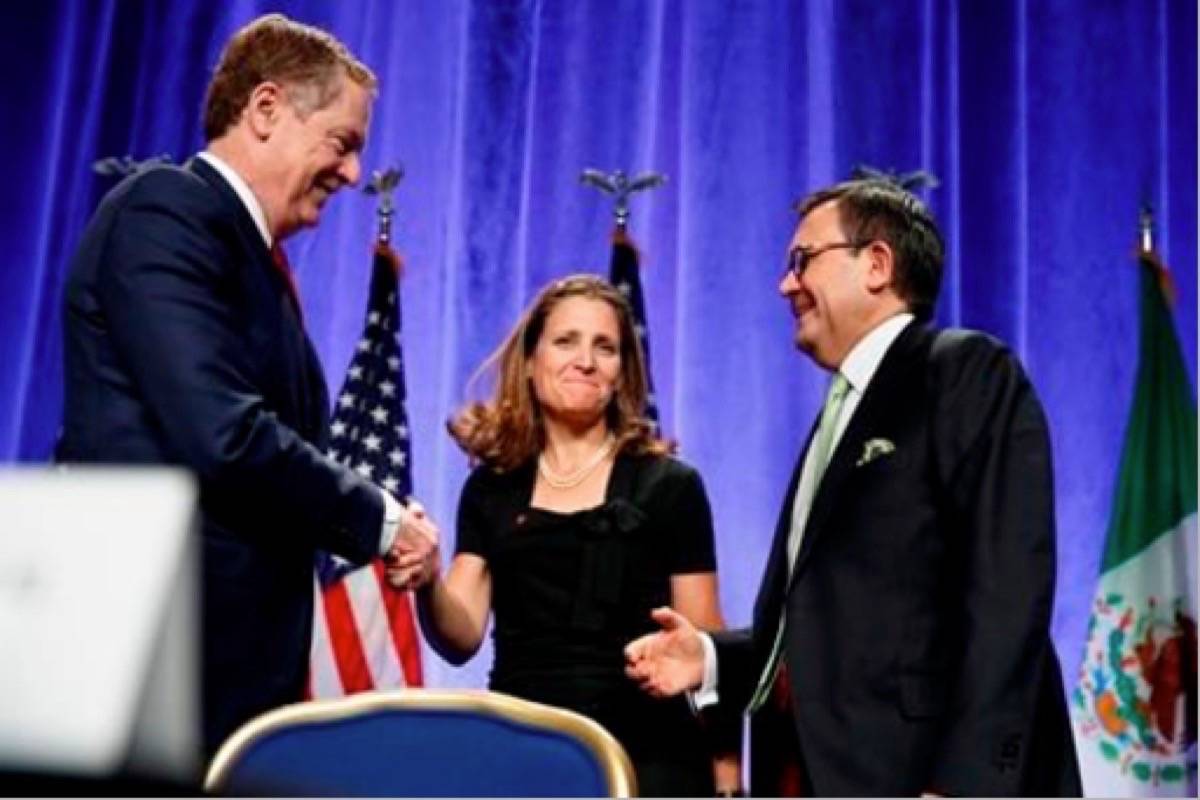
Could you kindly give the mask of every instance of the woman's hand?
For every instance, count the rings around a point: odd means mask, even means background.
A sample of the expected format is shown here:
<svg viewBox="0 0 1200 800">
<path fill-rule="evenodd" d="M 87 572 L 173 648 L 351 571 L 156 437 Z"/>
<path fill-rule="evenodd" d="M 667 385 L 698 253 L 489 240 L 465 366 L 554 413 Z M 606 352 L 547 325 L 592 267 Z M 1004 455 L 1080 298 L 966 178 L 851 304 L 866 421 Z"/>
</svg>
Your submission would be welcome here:
<svg viewBox="0 0 1200 800">
<path fill-rule="evenodd" d="M 407 512 L 386 559 L 386 573 L 390 584 L 399 591 L 416 590 L 429 585 L 438 579 L 441 565 L 438 529 L 428 517 L 420 503 L 412 500 L 407 507 Z"/>
</svg>

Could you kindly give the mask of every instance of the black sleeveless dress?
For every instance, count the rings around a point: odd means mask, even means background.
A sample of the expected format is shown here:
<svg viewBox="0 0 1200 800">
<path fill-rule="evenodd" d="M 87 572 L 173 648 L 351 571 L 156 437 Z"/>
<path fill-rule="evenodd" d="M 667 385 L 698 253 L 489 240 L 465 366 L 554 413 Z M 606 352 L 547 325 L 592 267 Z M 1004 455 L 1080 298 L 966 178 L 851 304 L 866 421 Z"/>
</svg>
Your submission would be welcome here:
<svg viewBox="0 0 1200 800">
<path fill-rule="evenodd" d="M 701 480 L 693 469 L 672 458 L 619 456 L 615 462 L 602 506 L 568 514 L 529 507 L 535 476 L 533 462 L 504 475 L 482 466 L 474 471 L 464 487 L 458 514 L 458 552 L 478 554 L 487 561 L 493 584 L 495 658 L 489 686 L 494 690 L 576 711 L 598 721 L 620 741 L 634 762 L 641 795 L 712 796 L 711 744 L 684 698 L 660 700 L 649 697 L 624 675 L 623 648 L 634 638 L 655 629 L 649 610 L 670 603 L 670 575 L 715 570 L 711 514 Z"/>
</svg>

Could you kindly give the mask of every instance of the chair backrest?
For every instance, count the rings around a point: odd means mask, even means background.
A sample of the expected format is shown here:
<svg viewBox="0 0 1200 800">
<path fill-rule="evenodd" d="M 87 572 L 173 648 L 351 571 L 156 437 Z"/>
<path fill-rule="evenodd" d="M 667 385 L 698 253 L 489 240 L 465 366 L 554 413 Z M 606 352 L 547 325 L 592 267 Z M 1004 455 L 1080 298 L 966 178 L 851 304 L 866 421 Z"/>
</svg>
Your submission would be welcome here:
<svg viewBox="0 0 1200 800">
<path fill-rule="evenodd" d="M 226 794 L 285 794 L 311 796 L 495 796 L 635 796 L 636 782 L 631 764 L 621 745 L 594 720 L 569 711 L 489 691 L 401 689 L 293 704 L 267 713 L 245 724 L 220 748 L 207 774 L 206 790 Z"/>
</svg>

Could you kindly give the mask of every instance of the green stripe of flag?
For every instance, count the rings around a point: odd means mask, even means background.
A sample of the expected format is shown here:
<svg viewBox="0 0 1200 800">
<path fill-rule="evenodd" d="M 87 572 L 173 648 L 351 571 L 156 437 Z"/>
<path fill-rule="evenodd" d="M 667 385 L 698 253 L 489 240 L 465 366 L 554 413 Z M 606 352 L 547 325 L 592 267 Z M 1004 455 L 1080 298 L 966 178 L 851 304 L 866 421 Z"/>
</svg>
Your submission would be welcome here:
<svg viewBox="0 0 1200 800">
<path fill-rule="evenodd" d="M 1172 532 L 1180 521 L 1197 510 L 1197 410 L 1187 371 L 1160 281 L 1157 264 L 1147 257 L 1140 262 L 1141 306 L 1140 356 L 1134 401 L 1129 420 L 1101 572 L 1107 572 L 1140 553 L 1159 536 Z"/>
</svg>

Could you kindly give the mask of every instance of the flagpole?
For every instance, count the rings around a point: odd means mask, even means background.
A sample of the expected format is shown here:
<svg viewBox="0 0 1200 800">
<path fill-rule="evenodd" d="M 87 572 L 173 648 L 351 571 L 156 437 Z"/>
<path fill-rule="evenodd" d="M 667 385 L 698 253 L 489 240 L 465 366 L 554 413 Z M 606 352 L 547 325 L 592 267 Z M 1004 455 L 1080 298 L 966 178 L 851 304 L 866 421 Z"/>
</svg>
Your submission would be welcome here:
<svg viewBox="0 0 1200 800">
<path fill-rule="evenodd" d="M 1139 212 L 1140 249 L 1142 254 L 1147 255 L 1153 253 L 1153 209 L 1148 203 L 1141 206 Z"/>
<path fill-rule="evenodd" d="M 374 170 L 369 181 L 363 189 L 364 193 L 371 196 L 377 196 L 379 200 L 376 212 L 378 223 L 375 248 L 376 254 L 384 256 L 392 266 L 398 283 L 404 271 L 404 262 L 391 247 L 392 229 L 392 222 L 395 215 L 395 208 L 393 196 L 396 188 L 406 175 L 402 163 L 397 166 Z"/>
<path fill-rule="evenodd" d="M 363 190 L 366 194 L 379 197 L 379 203 L 376 211 L 378 222 L 377 242 L 382 245 L 390 245 L 391 235 L 391 225 L 395 212 L 393 194 L 396 188 L 405 175 L 403 164 L 396 166 L 373 171 L 371 179 Z"/>
<path fill-rule="evenodd" d="M 1152 207 L 1148 203 L 1142 205 L 1139 210 L 1139 239 L 1137 251 L 1137 261 L 1149 267 L 1155 275 L 1161 291 L 1169 307 L 1174 305 L 1177 295 L 1176 287 L 1170 271 L 1154 248 L 1154 220 Z"/>
<path fill-rule="evenodd" d="M 631 179 L 621 170 L 608 173 L 595 169 L 584 169 L 579 177 L 582 183 L 612 196 L 614 200 L 613 214 L 615 225 L 612 235 L 612 251 L 608 281 L 627 299 L 633 320 L 633 326 L 642 350 L 647 390 L 645 417 L 657 428 L 659 418 L 651 368 L 650 350 L 638 252 L 627 231 L 629 216 L 629 199 L 635 193 L 654 189 L 666 183 L 666 176 L 655 172 L 644 172 Z"/>
<path fill-rule="evenodd" d="M 631 179 L 627 175 L 622 169 L 607 173 L 591 167 L 581 171 L 580 182 L 613 196 L 614 200 L 613 213 L 617 230 L 622 233 L 626 232 L 629 216 L 629 198 L 635 193 L 654 189 L 666 183 L 667 177 L 660 173 L 650 171 L 644 172 Z"/>
</svg>

